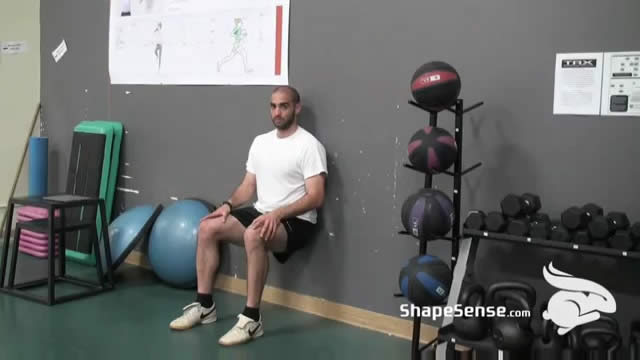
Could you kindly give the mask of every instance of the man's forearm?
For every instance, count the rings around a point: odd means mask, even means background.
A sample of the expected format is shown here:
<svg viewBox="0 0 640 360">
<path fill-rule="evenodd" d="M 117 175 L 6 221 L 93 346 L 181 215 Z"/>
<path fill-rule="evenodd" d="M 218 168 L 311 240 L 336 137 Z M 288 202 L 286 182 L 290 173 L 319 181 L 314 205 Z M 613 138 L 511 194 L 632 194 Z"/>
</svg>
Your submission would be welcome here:
<svg viewBox="0 0 640 360">
<path fill-rule="evenodd" d="M 274 210 L 281 219 L 285 219 L 294 217 L 321 206 L 321 201 L 315 196 L 309 195 L 311 194 L 307 194 L 301 198 L 293 203 L 289 205 Z"/>
<path fill-rule="evenodd" d="M 252 188 L 243 184 L 236 188 L 229 200 L 232 204 L 234 209 L 241 206 L 252 199 L 254 193 Z"/>
</svg>

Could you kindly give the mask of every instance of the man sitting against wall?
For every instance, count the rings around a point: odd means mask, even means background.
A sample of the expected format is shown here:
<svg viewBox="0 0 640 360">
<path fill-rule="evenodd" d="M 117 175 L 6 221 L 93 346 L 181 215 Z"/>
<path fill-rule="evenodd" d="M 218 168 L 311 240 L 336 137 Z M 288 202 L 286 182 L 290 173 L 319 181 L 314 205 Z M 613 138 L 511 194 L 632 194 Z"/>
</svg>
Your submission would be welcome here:
<svg viewBox="0 0 640 360">
<path fill-rule="evenodd" d="M 176 330 L 187 330 L 198 324 L 208 324 L 217 321 L 217 308 L 211 295 L 220 261 L 220 242 L 228 242 L 245 247 L 248 266 L 247 293 L 246 305 L 237 322 L 226 334 L 219 339 L 219 344 L 228 346 L 244 343 L 263 335 L 263 323 L 259 307 L 269 268 L 269 251 L 281 263 L 285 263 L 294 252 L 304 247 L 311 238 L 317 225 L 317 209 L 324 204 L 326 177 L 328 173 L 325 148 L 315 137 L 297 123 L 302 106 L 299 92 L 291 86 L 282 86 L 274 89 L 271 95 L 271 118 L 275 129 L 255 137 L 249 150 L 244 179 L 229 198 L 216 210 L 201 220 L 198 235 L 197 258 L 197 290 L 196 301 L 183 308 L 183 314 L 170 323 L 170 328 Z M 245 205 L 257 194 L 257 201 L 249 206 Z"/>
</svg>

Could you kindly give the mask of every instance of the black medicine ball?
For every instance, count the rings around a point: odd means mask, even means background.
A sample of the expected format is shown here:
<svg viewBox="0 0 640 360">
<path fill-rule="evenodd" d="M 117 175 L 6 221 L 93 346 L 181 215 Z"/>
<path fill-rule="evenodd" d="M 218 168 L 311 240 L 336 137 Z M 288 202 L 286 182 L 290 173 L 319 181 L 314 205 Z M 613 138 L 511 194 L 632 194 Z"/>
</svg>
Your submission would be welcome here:
<svg viewBox="0 0 640 360">
<path fill-rule="evenodd" d="M 451 271 L 449 267 L 440 259 L 431 255 L 414 256 L 403 269 L 402 267 L 399 277 L 399 285 L 402 293 L 410 302 L 418 306 L 428 306 L 441 305 L 445 303 L 449 293 L 452 280 Z"/>
<path fill-rule="evenodd" d="M 417 69 L 412 77 L 410 86 L 412 94 L 416 102 L 431 111 L 438 112 L 455 104 L 461 89 L 461 83 L 459 75 L 455 69 L 450 65 L 444 62 L 438 61 L 432 61 L 424 64 Z"/>
<path fill-rule="evenodd" d="M 452 226 L 454 218 L 454 209 L 453 204 L 449 197 L 441 191 L 434 189 L 422 189 L 411 195 L 404 201 L 401 212 L 401 219 L 406 231 L 415 237 L 421 239 L 432 240 L 438 237 L 446 235 L 450 230 Z"/>
<path fill-rule="evenodd" d="M 457 146 L 454 138 L 447 130 L 437 127 L 428 126 L 415 132 L 411 138 L 408 145 L 408 158 L 413 167 L 420 171 L 431 174 L 435 174 L 447 170 L 455 162 L 457 155 Z"/>
</svg>

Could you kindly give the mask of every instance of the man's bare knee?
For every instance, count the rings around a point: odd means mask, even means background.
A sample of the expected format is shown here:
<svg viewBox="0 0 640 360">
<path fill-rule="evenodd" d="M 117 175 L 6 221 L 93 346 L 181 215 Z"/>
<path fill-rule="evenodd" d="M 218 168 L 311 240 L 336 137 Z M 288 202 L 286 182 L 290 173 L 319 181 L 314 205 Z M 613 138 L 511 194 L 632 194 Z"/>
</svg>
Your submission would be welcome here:
<svg viewBox="0 0 640 360">
<path fill-rule="evenodd" d="M 260 247 L 265 247 L 264 240 L 261 239 L 259 235 L 259 231 L 250 229 L 247 229 L 244 233 L 244 234 L 243 238 L 245 247 L 248 251 L 253 250 Z"/>
<path fill-rule="evenodd" d="M 199 226 L 198 235 L 198 241 L 215 241 L 219 240 L 222 229 L 222 222 L 218 219 L 207 219 L 209 220 L 202 221 Z"/>
</svg>

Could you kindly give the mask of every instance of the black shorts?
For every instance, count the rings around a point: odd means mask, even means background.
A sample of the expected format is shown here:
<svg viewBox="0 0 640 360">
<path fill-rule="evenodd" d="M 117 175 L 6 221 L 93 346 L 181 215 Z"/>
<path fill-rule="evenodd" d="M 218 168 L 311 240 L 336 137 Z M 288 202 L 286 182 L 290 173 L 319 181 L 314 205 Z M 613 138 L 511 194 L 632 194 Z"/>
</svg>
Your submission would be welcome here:
<svg viewBox="0 0 640 360">
<path fill-rule="evenodd" d="M 286 250 L 282 252 L 273 252 L 274 257 L 281 263 L 285 263 L 294 252 L 303 248 L 311 239 L 316 228 L 314 223 L 297 218 L 289 218 L 281 221 L 287 233 L 287 239 Z M 263 214 L 252 206 L 250 207 L 245 207 L 233 210 L 230 214 L 246 227 L 249 227 L 256 218 Z"/>
</svg>

